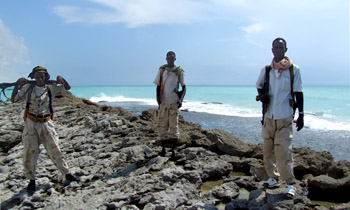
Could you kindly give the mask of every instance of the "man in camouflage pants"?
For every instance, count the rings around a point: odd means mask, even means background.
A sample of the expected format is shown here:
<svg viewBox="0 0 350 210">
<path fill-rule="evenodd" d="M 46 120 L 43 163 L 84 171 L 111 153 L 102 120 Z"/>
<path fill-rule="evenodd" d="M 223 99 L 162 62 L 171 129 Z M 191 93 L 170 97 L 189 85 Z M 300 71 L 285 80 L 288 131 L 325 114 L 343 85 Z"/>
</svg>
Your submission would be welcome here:
<svg viewBox="0 0 350 210">
<path fill-rule="evenodd" d="M 159 137 L 162 143 L 162 150 L 160 154 L 161 156 L 165 156 L 166 151 L 165 148 L 165 142 L 168 138 L 172 143 L 172 158 L 176 158 L 176 153 L 175 149 L 177 141 L 179 137 L 178 119 L 179 113 L 179 109 L 182 105 L 183 100 L 186 92 L 185 78 L 184 71 L 180 66 L 176 66 L 174 63 L 176 59 L 176 55 L 173 51 L 169 51 L 166 56 L 167 64 L 163 65 L 160 67 L 155 79 L 153 83 L 157 85 L 157 100 L 159 107 L 158 119 L 158 123 Z M 180 83 L 182 87 L 182 91 L 178 91 Z"/>
</svg>

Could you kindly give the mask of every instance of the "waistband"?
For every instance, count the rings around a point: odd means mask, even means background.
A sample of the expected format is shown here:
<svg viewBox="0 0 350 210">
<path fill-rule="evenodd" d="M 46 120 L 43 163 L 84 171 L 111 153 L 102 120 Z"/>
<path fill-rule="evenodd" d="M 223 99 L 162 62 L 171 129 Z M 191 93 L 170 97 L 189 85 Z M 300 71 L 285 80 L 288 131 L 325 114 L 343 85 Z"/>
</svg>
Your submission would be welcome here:
<svg viewBox="0 0 350 210">
<path fill-rule="evenodd" d="M 27 113 L 27 117 L 34 122 L 37 123 L 37 122 L 44 123 L 50 120 L 51 118 L 51 114 L 47 114 L 43 115 L 44 114 L 39 115 L 30 113 Z"/>
</svg>

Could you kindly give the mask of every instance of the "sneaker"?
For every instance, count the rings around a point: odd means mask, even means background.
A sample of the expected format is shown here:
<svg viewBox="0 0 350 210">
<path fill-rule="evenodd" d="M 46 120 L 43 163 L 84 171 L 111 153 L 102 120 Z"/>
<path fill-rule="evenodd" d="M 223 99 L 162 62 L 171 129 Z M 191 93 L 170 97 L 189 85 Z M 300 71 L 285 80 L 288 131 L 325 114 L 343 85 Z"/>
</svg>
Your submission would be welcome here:
<svg viewBox="0 0 350 210">
<path fill-rule="evenodd" d="M 66 174 L 65 178 L 66 176 L 66 180 L 79 182 L 81 180 L 79 178 L 75 176 L 70 173 Z"/>
<path fill-rule="evenodd" d="M 278 180 L 274 178 L 270 177 L 263 185 L 264 187 L 272 189 L 270 188 L 277 188 L 281 185 L 278 183 Z"/>
<path fill-rule="evenodd" d="M 285 197 L 288 199 L 292 199 L 294 196 L 296 192 L 296 188 L 292 185 L 286 185 L 285 193 Z"/>
</svg>

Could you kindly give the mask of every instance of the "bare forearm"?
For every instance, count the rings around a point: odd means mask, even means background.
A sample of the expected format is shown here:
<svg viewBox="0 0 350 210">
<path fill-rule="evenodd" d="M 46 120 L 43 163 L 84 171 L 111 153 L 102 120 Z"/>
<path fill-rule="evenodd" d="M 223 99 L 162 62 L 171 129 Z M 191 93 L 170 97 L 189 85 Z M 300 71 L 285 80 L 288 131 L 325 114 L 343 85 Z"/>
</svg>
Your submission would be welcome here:
<svg viewBox="0 0 350 210">
<path fill-rule="evenodd" d="M 70 84 L 64 79 L 64 86 L 66 90 L 70 90 L 71 88 Z"/>
<path fill-rule="evenodd" d="M 16 84 L 12 92 L 11 98 L 11 102 L 15 103 L 15 98 L 18 93 L 19 87 L 20 86 Z"/>
<path fill-rule="evenodd" d="M 183 101 L 184 98 L 186 93 L 186 86 L 182 86 L 182 92 L 183 90 L 181 97 L 180 96 L 180 101 Z"/>
<path fill-rule="evenodd" d="M 19 78 L 16 82 L 14 88 L 14 89 L 11 96 L 11 102 L 15 103 L 16 101 L 15 102 L 15 97 L 16 97 L 20 88 L 28 82 L 28 80 L 24 78 Z"/>
<path fill-rule="evenodd" d="M 62 84 L 66 90 L 70 90 L 71 88 L 70 84 L 61 76 L 57 76 L 57 83 Z"/>
<path fill-rule="evenodd" d="M 157 85 L 156 92 L 156 97 L 158 105 L 162 104 L 161 103 L 161 92 L 160 88 L 161 90 L 160 85 Z"/>
</svg>

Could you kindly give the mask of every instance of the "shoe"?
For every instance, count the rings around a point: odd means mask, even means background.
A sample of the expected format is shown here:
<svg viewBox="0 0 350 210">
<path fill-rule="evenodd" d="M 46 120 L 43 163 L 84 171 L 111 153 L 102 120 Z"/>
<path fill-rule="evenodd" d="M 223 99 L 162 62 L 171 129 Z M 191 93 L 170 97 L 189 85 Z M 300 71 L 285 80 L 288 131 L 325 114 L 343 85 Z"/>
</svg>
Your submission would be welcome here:
<svg viewBox="0 0 350 210">
<path fill-rule="evenodd" d="M 66 174 L 65 178 L 66 176 L 66 180 L 79 182 L 81 180 L 79 178 L 75 176 L 70 173 Z"/>
<path fill-rule="evenodd" d="M 274 188 L 278 188 L 280 185 L 278 182 L 278 180 L 274 178 L 270 177 L 263 185 L 265 187 L 270 189 Z"/>
<path fill-rule="evenodd" d="M 292 185 L 287 185 L 285 191 L 284 196 L 285 194 L 285 198 L 290 199 L 292 199 L 294 196 L 296 192 L 296 188 Z"/>
<path fill-rule="evenodd" d="M 175 161 L 173 160 L 177 160 L 181 158 L 181 154 L 179 153 L 175 150 L 172 151 L 171 160 Z"/>
<path fill-rule="evenodd" d="M 30 180 L 29 184 L 28 185 L 26 191 L 27 189 L 27 193 L 31 194 L 35 194 L 34 193 L 36 189 L 36 187 L 35 180 Z"/>
<path fill-rule="evenodd" d="M 158 154 L 162 157 L 165 157 L 166 153 L 165 149 L 161 149 L 163 150 Z"/>
</svg>

